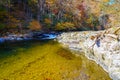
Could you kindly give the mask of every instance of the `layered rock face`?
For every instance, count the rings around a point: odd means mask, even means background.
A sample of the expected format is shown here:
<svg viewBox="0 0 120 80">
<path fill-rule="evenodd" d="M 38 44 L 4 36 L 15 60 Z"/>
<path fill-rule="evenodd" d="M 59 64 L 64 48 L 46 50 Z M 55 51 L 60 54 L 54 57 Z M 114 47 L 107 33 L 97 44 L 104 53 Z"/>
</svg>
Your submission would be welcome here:
<svg viewBox="0 0 120 80">
<path fill-rule="evenodd" d="M 98 32 L 92 31 L 80 32 L 76 32 L 64 33 L 59 36 L 58 35 L 58 40 L 59 42 L 65 44 L 63 45 L 70 48 L 70 49 L 82 52 L 84 52 L 86 57 L 87 57 L 92 60 L 93 60 L 98 64 L 103 67 L 103 69 L 109 73 L 110 77 L 114 80 L 120 80 L 120 29 L 118 26 L 117 28 L 113 28 L 103 31 L 96 31 Z"/>
</svg>

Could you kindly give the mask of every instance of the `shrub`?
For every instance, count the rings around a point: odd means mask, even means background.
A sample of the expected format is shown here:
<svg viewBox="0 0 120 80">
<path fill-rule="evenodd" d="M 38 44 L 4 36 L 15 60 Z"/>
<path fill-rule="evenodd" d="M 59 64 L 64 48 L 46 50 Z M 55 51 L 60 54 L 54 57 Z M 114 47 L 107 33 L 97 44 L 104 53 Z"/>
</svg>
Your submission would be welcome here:
<svg viewBox="0 0 120 80">
<path fill-rule="evenodd" d="M 29 24 L 30 31 L 31 30 L 36 30 L 34 31 L 38 30 L 42 30 L 40 29 L 42 28 L 40 23 L 36 20 L 32 20 Z"/>
<path fill-rule="evenodd" d="M 47 24 L 51 24 L 52 23 L 50 19 L 45 18 L 44 22 Z"/>
<path fill-rule="evenodd" d="M 57 23 L 56 28 L 56 30 L 71 30 L 75 29 L 75 25 L 71 22 L 64 22 L 60 23 Z"/>
</svg>

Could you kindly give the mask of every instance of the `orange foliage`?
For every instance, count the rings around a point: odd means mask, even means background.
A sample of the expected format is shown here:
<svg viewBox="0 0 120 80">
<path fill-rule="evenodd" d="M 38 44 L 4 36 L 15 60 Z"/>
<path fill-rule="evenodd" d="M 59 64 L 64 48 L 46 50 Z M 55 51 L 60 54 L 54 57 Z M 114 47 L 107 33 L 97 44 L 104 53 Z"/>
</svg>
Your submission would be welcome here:
<svg viewBox="0 0 120 80">
<path fill-rule="evenodd" d="M 30 22 L 29 28 L 32 30 L 40 30 L 42 28 L 40 24 L 37 20 L 34 20 Z"/>
<path fill-rule="evenodd" d="M 19 20 L 12 15 L 11 16 L 8 12 L 4 11 L 1 11 L 0 14 L 0 23 L 7 25 L 3 27 L 6 28 L 14 28 L 18 27 L 18 25 L 20 22 L 20 20 Z"/>
<path fill-rule="evenodd" d="M 103 0 L 103 2 L 109 2 L 111 0 Z"/>
<path fill-rule="evenodd" d="M 46 18 L 44 21 L 46 24 L 51 24 L 53 22 L 51 20 Z"/>
<path fill-rule="evenodd" d="M 81 4 L 77 6 L 77 9 L 81 10 L 80 11 L 81 18 L 85 18 L 85 13 L 86 15 L 85 10 L 85 9 L 82 3 Z"/>
<path fill-rule="evenodd" d="M 20 21 L 21 20 L 18 20 L 12 16 L 9 16 L 8 23 L 8 28 L 15 28 L 19 25 Z"/>
<path fill-rule="evenodd" d="M 57 23 L 56 28 L 56 30 L 63 30 L 68 29 L 66 30 L 71 30 L 75 29 L 75 25 L 73 23 L 69 22 L 65 22 L 61 23 Z"/>
</svg>

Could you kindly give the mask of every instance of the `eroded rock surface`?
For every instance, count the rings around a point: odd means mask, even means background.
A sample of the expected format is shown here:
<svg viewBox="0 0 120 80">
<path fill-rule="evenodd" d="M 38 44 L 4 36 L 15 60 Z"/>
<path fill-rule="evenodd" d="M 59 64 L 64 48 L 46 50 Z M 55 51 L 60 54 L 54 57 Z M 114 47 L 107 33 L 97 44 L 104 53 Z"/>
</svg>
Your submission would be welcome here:
<svg viewBox="0 0 120 80">
<path fill-rule="evenodd" d="M 120 80 L 120 28 L 118 27 L 116 28 L 111 28 L 107 30 L 103 31 L 92 31 L 78 32 L 74 32 L 64 33 L 59 36 L 58 35 L 58 40 L 59 42 L 65 44 L 63 45 L 70 48 L 70 49 L 82 52 L 84 52 L 86 57 L 87 57 L 92 60 L 93 60 L 98 64 L 103 67 L 103 69 L 109 73 L 110 77 L 114 80 Z"/>
</svg>

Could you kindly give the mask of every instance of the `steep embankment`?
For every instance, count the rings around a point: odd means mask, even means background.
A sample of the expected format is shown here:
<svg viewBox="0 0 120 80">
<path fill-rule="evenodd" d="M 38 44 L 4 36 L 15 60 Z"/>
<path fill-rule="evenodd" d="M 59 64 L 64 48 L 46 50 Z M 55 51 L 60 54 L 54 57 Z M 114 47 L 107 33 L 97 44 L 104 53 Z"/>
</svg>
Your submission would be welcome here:
<svg viewBox="0 0 120 80">
<path fill-rule="evenodd" d="M 58 40 L 61 44 L 62 42 L 64 46 L 68 47 L 73 50 L 80 51 L 81 53 L 81 51 L 85 53 L 85 56 L 92 60 L 93 60 L 98 64 L 103 67 L 103 69 L 109 73 L 110 77 L 114 80 L 120 80 L 120 62 L 119 64 L 120 60 L 120 29 L 119 27 L 117 28 L 112 28 L 105 31 L 96 31 L 98 32 L 92 31 L 80 32 L 76 32 L 62 33 L 59 37 L 58 35 Z"/>
</svg>

